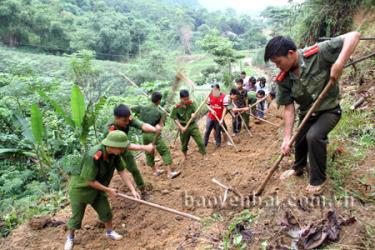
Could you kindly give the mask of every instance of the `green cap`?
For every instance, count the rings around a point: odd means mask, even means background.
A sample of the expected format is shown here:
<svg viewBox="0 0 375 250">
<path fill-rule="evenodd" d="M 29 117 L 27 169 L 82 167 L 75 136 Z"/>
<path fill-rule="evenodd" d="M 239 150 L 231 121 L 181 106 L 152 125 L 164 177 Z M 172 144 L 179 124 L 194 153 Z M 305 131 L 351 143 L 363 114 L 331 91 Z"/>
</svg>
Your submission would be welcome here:
<svg viewBox="0 0 375 250">
<path fill-rule="evenodd" d="M 129 145 L 130 144 L 128 140 L 127 136 L 123 131 L 119 130 L 115 130 L 115 131 L 110 132 L 107 136 L 102 142 L 103 145 L 110 147 L 123 148 L 127 148 Z"/>
</svg>

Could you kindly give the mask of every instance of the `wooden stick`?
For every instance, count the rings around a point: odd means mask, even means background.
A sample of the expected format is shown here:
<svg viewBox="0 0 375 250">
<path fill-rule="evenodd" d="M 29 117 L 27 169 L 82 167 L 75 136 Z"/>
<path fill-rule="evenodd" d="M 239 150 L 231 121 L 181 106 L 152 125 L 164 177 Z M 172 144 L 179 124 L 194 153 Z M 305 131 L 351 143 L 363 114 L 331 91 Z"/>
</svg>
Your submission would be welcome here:
<svg viewBox="0 0 375 250">
<path fill-rule="evenodd" d="M 250 108 L 250 109 L 258 104 L 263 101 L 267 99 L 268 97 L 268 95 L 265 96 L 257 101 L 257 102 L 249 106 Z"/>
<path fill-rule="evenodd" d="M 219 123 L 219 124 L 224 131 L 225 133 L 226 134 L 233 145 L 236 151 L 239 152 L 239 150 L 235 144 L 231 136 L 225 128 L 223 124 L 221 123 L 219 118 L 217 117 L 216 113 L 212 113 L 213 109 L 212 111 L 212 108 L 207 105 L 208 108 L 217 120 Z"/>
<path fill-rule="evenodd" d="M 134 86 L 142 91 L 142 94 L 148 98 L 150 98 L 150 96 L 142 89 L 134 82 L 129 78 L 125 75 L 121 73 L 119 73 L 120 75 L 121 76 L 130 83 Z M 164 112 L 167 114 L 169 114 L 169 112 L 161 106 L 159 105 L 158 107 Z"/>
<path fill-rule="evenodd" d="M 326 96 L 329 90 L 334 86 L 335 82 L 332 78 L 329 81 L 311 107 L 303 119 L 301 123 L 298 127 L 295 134 L 293 135 L 288 144 L 289 147 L 293 147 L 292 146 L 295 141 L 301 130 L 305 125 L 313 113 L 320 105 Z M 262 183 L 258 188 L 255 193 L 256 196 L 260 195 L 263 191 L 268 182 L 284 157 L 284 154 L 280 154 L 280 155 L 277 160 L 272 167 L 266 177 Z"/>
<path fill-rule="evenodd" d="M 373 52 L 367 55 L 357 59 L 351 62 L 346 64 L 344 68 L 352 65 L 367 59 L 373 56 L 375 56 L 375 52 Z"/>
<path fill-rule="evenodd" d="M 153 203 L 138 199 L 135 198 L 124 194 L 122 193 L 117 193 L 117 195 L 126 199 L 134 201 L 151 207 L 178 215 L 188 218 L 198 221 L 199 221 L 203 220 L 199 217 L 186 213 L 178 211 L 174 209 L 163 206 Z"/>
<path fill-rule="evenodd" d="M 212 182 L 218 185 L 227 190 L 234 192 L 237 196 L 242 197 L 243 197 L 241 193 L 233 188 L 234 187 L 224 185 L 224 184 L 219 181 L 215 178 L 212 178 Z"/>
<path fill-rule="evenodd" d="M 207 97 L 203 100 L 194 113 L 195 114 L 199 112 L 199 111 L 207 101 L 209 97 L 209 95 L 207 95 Z M 185 129 L 187 129 L 195 117 L 192 116 L 192 118 L 191 116 L 184 128 Z"/>
<path fill-rule="evenodd" d="M 278 127 L 280 126 L 276 124 L 262 118 L 256 116 L 252 114 L 249 115 L 253 117 L 254 117 L 254 118 L 267 123 L 272 125 L 276 127 Z"/>
<path fill-rule="evenodd" d="M 361 35 L 360 40 L 375 40 L 375 37 L 367 36 L 362 36 Z M 330 40 L 334 37 L 321 37 L 320 36 L 319 41 Z"/>
</svg>

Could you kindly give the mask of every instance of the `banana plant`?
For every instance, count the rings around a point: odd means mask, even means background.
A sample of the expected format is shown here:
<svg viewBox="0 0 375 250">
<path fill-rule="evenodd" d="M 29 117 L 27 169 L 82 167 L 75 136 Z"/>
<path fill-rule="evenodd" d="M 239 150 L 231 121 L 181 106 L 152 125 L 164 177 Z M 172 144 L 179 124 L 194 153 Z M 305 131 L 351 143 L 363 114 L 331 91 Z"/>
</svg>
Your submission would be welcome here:
<svg viewBox="0 0 375 250">
<path fill-rule="evenodd" d="M 89 101 L 87 105 L 85 103 L 85 98 L 79 86 L 73 85 L 71 92 L 70 105 L 70 114 L 63 109 L 56 101 L 52 99 L 44 92 L 40 91 L 38 92 L 41 97 L 54 108 L 55 112 L 63 118 L 67 125 L 71 126 L 76 132 L 78 138 L 81 144 L 81 149 L 85 152 L 87 148 L 87 140 L 89 132 L 91 127 L 94 127 L 95 134 L 97 138 L 97 133 L 95 125 L 97 119 L 97 115 L 105 104 L 107 100 L 102 96 L 95 104 L 93 101 Z"/>
<path fill-rule="evenodd" d="M 40 110 L 39 106 L 35 103 L 33 105 L 32 103 L 30 110 L 31 116 L 30 120 L 33 139 L 35 147 L 35 152 L 39 160 L 38 162 L 42 170 L 45 167 L 51 168 L 51 159 L 46 152 L 45 147 L 44 147 L 47 143 L 46 134 L 46 130 L 43 121 L 42 117 L 42 113 Z M 43 143 L 46 142 L 45 144 Z"/>
</svg>

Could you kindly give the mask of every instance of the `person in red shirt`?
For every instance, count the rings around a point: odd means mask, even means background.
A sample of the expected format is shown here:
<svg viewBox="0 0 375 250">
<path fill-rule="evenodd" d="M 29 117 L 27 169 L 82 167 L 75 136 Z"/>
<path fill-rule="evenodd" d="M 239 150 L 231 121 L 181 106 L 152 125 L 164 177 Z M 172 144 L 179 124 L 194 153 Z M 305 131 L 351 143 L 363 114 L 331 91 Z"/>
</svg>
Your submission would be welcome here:
<svg viewBox="0 0 375 250">
<path fill-rule="evenodd" d="M 208 104 L 212 110 L 208 112 L 207 120 L 206 125 L 206 129 L 204 137 L 204 142 L 205 146 L 207 146 L 210 134 L 213 128 L 215 131 L 215 143 L 218 148 L 221 144 L 221 129 L 220 122 L 225 127 L 226 127 L 224 121 L 224 115 L 226 112 L 225 101 L 226 103 L 226 96 L 225 94 L 220 92 L 220 88 L 219 84 L 214 84 L 216 85 L 212 85 L 212 91 L 210 95 L 208 101 L 207 105 Z M 215 115 L 216 115 L 219 120 L 216 119 Z"/>
</svg>

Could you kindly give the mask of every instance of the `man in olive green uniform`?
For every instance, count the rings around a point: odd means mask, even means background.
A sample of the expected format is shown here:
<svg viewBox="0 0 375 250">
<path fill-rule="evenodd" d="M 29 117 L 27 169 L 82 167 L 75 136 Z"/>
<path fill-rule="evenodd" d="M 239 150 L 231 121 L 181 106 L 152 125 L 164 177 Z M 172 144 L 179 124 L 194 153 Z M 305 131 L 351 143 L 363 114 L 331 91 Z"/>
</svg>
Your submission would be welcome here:
<svg viewBox="0 0 375 250">
<path fill-rule="evenodd" d="M 131 109 L 139 116 L 139 118 L 143 121 L 153 126 L 159 125 L 160 127 L 164 126 L 165 114 L 160 110 L 159 106 L 163 95 L 159 92 L 154 92 L 151 97 L 152 104 L 147 106 L 137 106 Z M 170 151 L 164 139 L 159 134 L 149 133 L 144 132 L 142 135 L 144 145 L 151 143 L 155 143 L 156 149 L 159 153 L 163 160 L 163 161 L 167 168 L 168 173 L 168 177 L 171 179 L 179 176 L 181 172 L 177 171 L 173 171 L 171 167 L 172 163 L 172 159 Z M 156 168 L 155 163 L 155 153 L 146 153 L 146 164 L 152 168 L 156 177 L 165 172 L 161 169 Z"/>
<path fill-rule="evenodd" d="M 139 195 L 136 191 L 132 183 L 125 172 L 125 166 L 121 156 L 125 151 L 134 150 L 153 151 L 153 146 L 150 144 L 146 146 L 140 145 L 130 144 L 125 133 L 118 130 L 109 133 L 102 143 L 90 149 L 82 161 L 80 174 L 72 176 L 70 184 L 69 193 L 71 205 L 72 215 L 67 224 L 68 230 L 68 234 L 64 249 L 69 250 L 73 249 L 74 235 L 74 231 L 80 229 L 86 207 L 89 203 L 93 207 L 99 216 L 99 219 L 105 224 L 106 230 L 106 236 L 112 239 L 117 240 L 122 239 L 121 235 L 112 230 L 112 214 L 107 195 L 117 196 L 117 190 L 113 188 L 108 187 L 113 176 L 114 170 L 116 169 L 122 180 L 129 188 L 135 198 L 140 199 Z"/>
<path fill-rule="evenodd" d="M 276 80 L 278 84 L 276 99 L 278 104 L 285 106 L 284 116 L 285 124 L 284 138 L 281 150 L 286 155 L 290 154 L 289 142 L 291 138 L 295 116 L 295 110 L 294 101 L 299 105 L 299 120 L 301 121 L 330 79 L 337 81 L 342 73 L 345 64 L 357 45 L 360 37 L 358 32 L 352 32 L 318 44 L 303 50 L 297 50 L 296 46 L 290 38 L 279 36 L 272 39 L 268 42 L 265 52 L 265 61 L 271 60 L 281 71 Z M 307 164 L 307 157 L 309 157 L 309 162 L 310 182 L 306 189 L 307 192 L 313 194 L 320 194 L 323 190 L 324 184 L 326 180 L 327 142 L 328 133 L 334 128 L 339 121 L 341 116 L 339 86 L 336 84 L 329 92 L 321 104 L 313 114 L 301 131 L 296 139 L 295 148 L 295 161 L 292 169 L 285 172 L 281 175 L 281 179 L 301 175 Z"/>
<path fill-rule="evenodd" d="M 142 130 L 143 132 L 152 133 L 160 133 L 160 128 L 159 124 L 154 127 L 137 119 L 132 117 L 130 108 L 127 105 L 121 104 L 114 109 L 114 123 L 110 124 L 108 129 L 109 133 L 111 131 L 120 130 L 128 134 L 131 127 Z M 141 174 L 137 166 L 136 162 L 132 153 L 126 150 L 122 156 L 125 162 L 127 170 L 131 173 L 137 186 L 143 194 L 145 191 L 145 185 Z"/>
<path fill-rule="evenodd" d="M 199 149 L 199 151 L 202 155 L 204 160 L 206 160 L 206 152 L 203 140 L 198 127 L 194 119 L 187 128 L 185 128 L 190 118 L 195 118 L 195 114 L 196 108 L 194 103 L 190 100 L 189 96 L 189 92 L 186 90 L 180 90 L 180 98 L 181 102 L 174 107 L 171 114 L 171 118 L 175 121 L 178 126 L 180 130 L 181 149 L 184 155 L 186 161 L 187 157 L 188 144 L 191 136 L 196 143 Z"/>
</svg>

